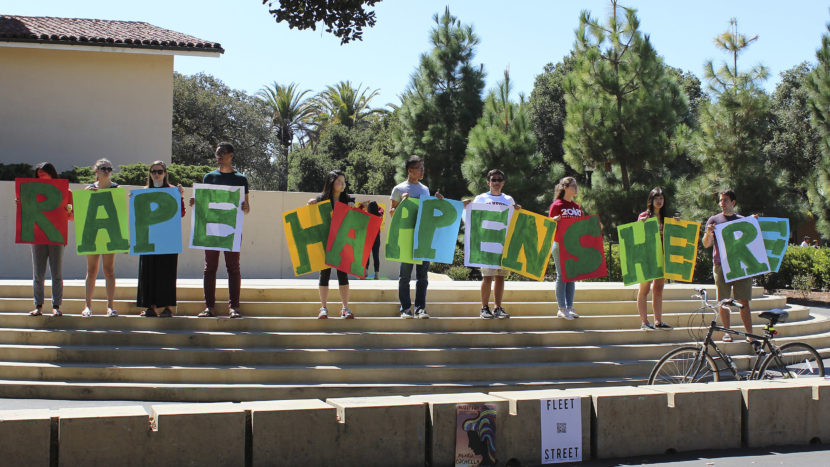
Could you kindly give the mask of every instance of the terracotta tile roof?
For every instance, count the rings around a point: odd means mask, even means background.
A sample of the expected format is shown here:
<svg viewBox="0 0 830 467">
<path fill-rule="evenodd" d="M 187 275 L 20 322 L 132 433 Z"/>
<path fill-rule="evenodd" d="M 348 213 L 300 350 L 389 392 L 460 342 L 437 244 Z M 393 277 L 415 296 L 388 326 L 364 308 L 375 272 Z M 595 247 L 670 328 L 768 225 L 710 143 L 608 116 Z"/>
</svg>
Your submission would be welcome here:
<svg viewBox="0 0 830 467">
<path fill-rule="evenodd" d="M 220 53 L 225 52 L 220 44 L 162 28 L 143 22 L 69 18 L 0 15 L 0 42 L 32 42 L 46 44 L 54 44 L 136 48 L 181 51 L 202 51 Z"/>
</svg>

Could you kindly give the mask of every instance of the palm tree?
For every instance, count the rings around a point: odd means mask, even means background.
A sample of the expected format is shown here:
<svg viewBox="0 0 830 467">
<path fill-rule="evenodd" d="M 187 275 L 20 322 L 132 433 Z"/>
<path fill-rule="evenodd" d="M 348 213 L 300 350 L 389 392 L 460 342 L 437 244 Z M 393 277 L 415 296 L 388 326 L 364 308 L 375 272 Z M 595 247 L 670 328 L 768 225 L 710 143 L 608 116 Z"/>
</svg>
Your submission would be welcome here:
<svg viewBox="0 0 830 467">
<path fill-rule="evenodd" d="M 339 123 L 351 129 L 362 122 L 367 121 L 368 117 L 387 112 L 383 109 L 371 109 L 369 105 L 371 100 L 379 94 L 378 88 L 370 92 L 369 87 L 363 88 L 362 83 L 355 89 L 349 81 L 342 81 L 334 86 L 327 86 L 326 90 L 317 95 L 314 100 L 319 109 L 319 118 L 323 127 L 328 124 Z"/>
<path fill-rule="evenodd" d="M 271 111 L 271 124 L 276 135 L 279 146 L 276 164 L 279 177 L 279 190 L 287 191 L 287 177 L 288 173 L 290 148 L 296 139 L 302 144 L 305 138 L 308 138 L 312 130 L 313 121 L 316 111 L 310 100 L 303 97 L 311 90 L 300 91 L 297 84 L 293 82 L 285 86 L 275 82 L 270 86 L 265 86 L 256 95 L 257 99 Z"/>
</svg>

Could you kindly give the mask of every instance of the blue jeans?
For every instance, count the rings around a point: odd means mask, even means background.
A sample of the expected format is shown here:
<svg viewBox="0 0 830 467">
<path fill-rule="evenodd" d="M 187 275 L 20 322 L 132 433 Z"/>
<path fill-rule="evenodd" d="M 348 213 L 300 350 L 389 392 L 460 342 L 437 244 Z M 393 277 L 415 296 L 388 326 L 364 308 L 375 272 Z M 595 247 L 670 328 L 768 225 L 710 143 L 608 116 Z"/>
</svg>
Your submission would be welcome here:
<svg viewBox="0 0 830 467">
<path fill-rule="evenodd" d="M 559 247 L 558 243 L 554 242 L 553 251 L 556 273 L 557 274 L 555 283 L 556 293 L 556 297 L 559 309 L 563 309 L 573 306 L 575 291 L 575 282 L 566 282 L 563 280 L 563 276 L 559 253 Z"/>
<path fill-rule="evenodd" d="M 401 263 L 400 268 L 398 292 L 401 312 L 411 307 L 410 288 L 409 286 L 411 277 L 411 273 L 414 265 L 416 272 L 416 281 L 415 308 L 426 308 L 425 304 L 428 282 L 428 276 L 429 262 L 425 261 L 420 265 L 415 265 L 407 263 Z"/>
</svg>

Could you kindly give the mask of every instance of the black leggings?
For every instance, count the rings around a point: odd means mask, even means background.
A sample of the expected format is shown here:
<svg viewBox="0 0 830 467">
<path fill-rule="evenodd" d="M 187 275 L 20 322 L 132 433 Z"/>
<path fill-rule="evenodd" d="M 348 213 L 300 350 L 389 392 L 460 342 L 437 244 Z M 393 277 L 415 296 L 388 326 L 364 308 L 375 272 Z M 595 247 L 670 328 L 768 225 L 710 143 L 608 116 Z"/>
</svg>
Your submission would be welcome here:
<svg viewBox="0 0 830 467">
<path fill-rule="evenodd" d="M 328 287 L 332 268 L 328 268 L 320 272 L 319 282 L 319 286 L 323 286 Z M 338 281 L 340 286 L 349 285 L 348 275 L 344 272 L 336 269 Z"/>
<path fill-rule="evenodd" d="M 377 272 L 379 269 L 380 258 L 379 257 L 380 238 L 379 234 L 375 239 L 372 249 L 371 256 L 367 257 L 367 261 L 365 266 L 368 273 L 369 264 L 371 259 L 374 258 L 374 270 Z"/>
</svg>

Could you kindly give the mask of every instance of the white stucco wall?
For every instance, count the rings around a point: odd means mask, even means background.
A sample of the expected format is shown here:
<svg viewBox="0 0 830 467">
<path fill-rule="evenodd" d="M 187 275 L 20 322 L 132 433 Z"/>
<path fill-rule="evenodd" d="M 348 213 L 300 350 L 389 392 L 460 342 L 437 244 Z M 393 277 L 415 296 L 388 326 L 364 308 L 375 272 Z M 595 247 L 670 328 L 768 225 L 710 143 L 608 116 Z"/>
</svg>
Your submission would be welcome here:
<svg viewBox="0 0 830 467">
<path fill-rule="evenodd" d="M 252 211 L 244 218 L 241 254 L 242 278 L 268 279 L 295 278 L 286 242 L 282 221 L 282 213 L 304 205 L 315 193 L 251 191 L 249 197 Z M 0 181 L 0 279 L 28 279 L 32 277 L 31 250 L 29 244 L 15 244 L 15 227 L 16 205 L 14 201 L 14 181 Z M 184 217 L 182 238 L 183 252 L 178 259 L 178 278 L 201 278 L 203 270 L 203 250 L 188 249 L 191 220 L 190 209 Z M 70 222 L 67 246 L 64 253 L 63 272 L 65 279 L 84 279 L 86 268 L 86 257 L 76 254 L 74 223 Z M 139 257 L 126 254 L 117 254 L 115 264 L 117 278 L 137 278 Z M 381 234 L 381 276 L 397 279 L 399 263 L 384 260 L 384 242 L 390 218 L 387 213 Z M 355 195 L 357 202 L 373 199 L 388 206 L 388 196 L 378 195 Z M 226 278 L 224 259 L 220 259 L 219 278 Z M 83 190 L 85 185 L 71 184 L 70 190 Z M 186 187 L 184 196 L 189 199 L 192 191 Z M 301 277 L 315 278 L 319 273 L 312 273 Z M 137 187 L 123 186 L 128 190 Z M 99 278 L 104 277 L 99 270 Z"/>
<path fill-rule="evenodd" d="M 172 93 L 173 55 L 101 52 L 18 47 L 0 47 L 0 139 L 4 149 L 0 153 L 0 163 L 51 161 L 61 171 L 76 165 L 90 165 L 99 158 L 107 157 L 115 166 L 158 159 L 170 162 L 172 130 Z"/>
</svg>

